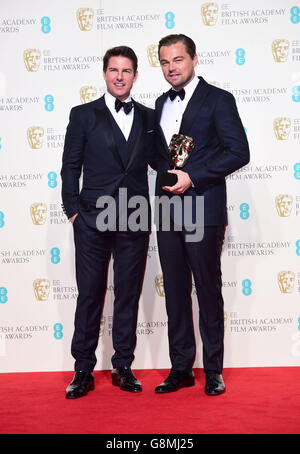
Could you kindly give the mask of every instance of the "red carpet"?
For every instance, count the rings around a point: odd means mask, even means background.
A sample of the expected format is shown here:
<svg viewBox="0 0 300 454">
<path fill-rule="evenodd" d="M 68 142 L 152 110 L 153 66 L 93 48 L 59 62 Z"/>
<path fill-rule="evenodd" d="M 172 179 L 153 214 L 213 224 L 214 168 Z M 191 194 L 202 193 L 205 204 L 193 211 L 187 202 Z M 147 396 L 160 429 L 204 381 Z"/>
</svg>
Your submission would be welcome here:
<svg viewBox="0 0 300 454">
<path fill-rule="evenodd" d="M 110 371 L 95 371 L 96 388 L 85 397 L 77 400 L 67 400 L 64 396 L 65 388 L 73 376 L 73 372 L 38 373 L 0 373 L 0 434 L 7 434 L 300 434 L 300 368 L 289 368 L 253 368 L 225 369 L 223 375 L 227 388 L 226 393 L 220 396 L 206 396 L 204 392 L 204 379 L 203 370 L 195 370 L 196 386 L 166 395 L 156 395 L 153 390 L 166 377 L 168 370 L 138 370 L 134 373 L 143 383 L 143 392 L 139 394 L 128 393 L 112 386 L 110 379 Z"/>
</svg>

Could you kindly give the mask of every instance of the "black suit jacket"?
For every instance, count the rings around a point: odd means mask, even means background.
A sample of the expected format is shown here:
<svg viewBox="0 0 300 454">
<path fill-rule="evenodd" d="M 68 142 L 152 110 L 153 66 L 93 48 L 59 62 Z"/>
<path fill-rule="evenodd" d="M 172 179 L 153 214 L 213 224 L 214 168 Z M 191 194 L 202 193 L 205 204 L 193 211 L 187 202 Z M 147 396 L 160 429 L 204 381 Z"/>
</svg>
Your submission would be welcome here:
<svg viewBox="0 0 300 454">
<path fill-rule="evenodd" d="M 80 213 L 88 224 L 95 227 L 95 218 L 99 212 L 96 208 L 97 199 L 101 196 L 108 196 L 117 197 L 119 187 L 126 188 L 128 196 L 141 195 L 148 199 L 148 180 L 147 169 L 148 163 L 155 169 L 153 153 L 154 123 L 155 119 L 153 110 L 134 101 L 134 118 L 132 130 L 128 140 L 128 144 L 130 153 L 128 161 L 125 165 L 120 155 L 119 143 L 112 129 L 118 128 L 105 102 L 104 96 L 95 101 L 72 108 L 66 133 L 61 173 L 62 181 L 62 197 L 64 210 L 69 218 L 76 213 Z M 83 171 L 81 191 L 79 182 L 82 171 Z M 134 129 L 135 121 L 139 121 L 139 126 Z"/>
<path fill-rule="evenodd" d="M 182 170 L 188 173 L 195 187 L 186 191 L 184 195 L 190 195 L 194 198 L 198 195 L 204 196 L 204 225 L 224 225 L 227 221 L 226 196 L 226 188 L 225 177 L 243 166 L 249 162 L 249 148 L 247 138 L 237 110 L 234 97 L 228 92 L 207 83 L 203 78 L 199 76 L 199 82 L 185 110 L 179 132 L 192 137 L 195 142 L 195 147 L 189 159 Z M 169 169 L 167 144 L 160 126 L 158 125 L 158 144 L 157 148 L 160 155 L 160 161 L 163 160 L 165 169 Z M 157 99 L 155 107 L 158 124 L 160 120 L 164 103 L 169 94 L 165 93 Z M 156 190 L 156 195 L 171 194 L 162 190 L 157 179 Z"/>
</svg>

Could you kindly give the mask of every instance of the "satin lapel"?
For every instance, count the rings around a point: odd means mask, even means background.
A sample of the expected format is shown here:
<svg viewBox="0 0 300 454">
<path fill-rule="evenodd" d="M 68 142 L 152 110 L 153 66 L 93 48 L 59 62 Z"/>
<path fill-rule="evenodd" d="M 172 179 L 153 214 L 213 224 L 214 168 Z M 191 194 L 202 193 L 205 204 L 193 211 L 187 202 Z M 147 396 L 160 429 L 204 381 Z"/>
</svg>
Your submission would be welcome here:
<svg viewBox="0 0 300 454">
<path fill-rule="evenodd" d="M 164 148 L 167 150 L 168 150 L 168 145 L 165 138 L 163 131 L 160 125 L 158 123 L 158 130 L 161 140 L 162 143 Z"/>
<path fill-rule="evenodd" d="M 162 114 L 163 106 L 169 94 L 165 93 L 160 97 L 162 98 L 158 99 L 156 107 L 156 115 L 158 132 L 160 136 L 161 142 L 166 150 L 167 152 L 168 150 L 168 145 L 165 138 L 163 131 L 160 125 L 161 116 Z"/>
<path fill-rule="evenodd" d="M 209 84 L 206 83 L 202 77 L 199 77 L 200 80 L 191 98 L 188 103 L 182 118 L 179 133 L 182 134 L 188 135 L 190 129 L 193 124 L 195 118 L 201 108 L 204 101 L 208 93 L 209 89 Z"/>
<path fill-rule="evenodd" d="M 146 127 L 147 123 L 146 112 L 138 107 L 135 102 L 134 104 L 134 118 L 133 122 L 137 121 L 136 120 L 136 115 L 140 116 L 141 127 L 139 129 L 138 135 L 136 139 L 134 147 L 131 154 L 127 165 L 126 170 L 130 167 L 138 152 L 140 147 L 142 144 L 142 138 L 146 136 Z M 129 141 L 130 139 L 130 135 L 128 140 Z M 132 126 L 132 131 L 133 129 L 133 124 Z"/>
<path fill-rule="evenodd" d="M 101 130 L 104 136 L 107 143 L 108 148 L 119 164 L 124 169 L 123 163 L 118 151 L 117 146 L 113 132 L 110 117 L 111 115 L 106 105 L 103 97 L 100 98 L 98 106 L 95 110 L 97 121 L 101 126 Z"/>
</svg>

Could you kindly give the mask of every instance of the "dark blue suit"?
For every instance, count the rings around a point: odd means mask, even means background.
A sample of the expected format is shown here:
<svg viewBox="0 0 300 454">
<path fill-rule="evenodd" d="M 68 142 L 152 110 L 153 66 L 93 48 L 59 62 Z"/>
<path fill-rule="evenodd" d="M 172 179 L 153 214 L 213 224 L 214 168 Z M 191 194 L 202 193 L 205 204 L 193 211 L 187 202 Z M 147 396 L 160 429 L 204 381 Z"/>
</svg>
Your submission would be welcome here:
<svg viewBox="0 0 300 454">
<path fill-rule="evenodd" d="M 71 110 L 69 124 L 67 128 L 61 173 L 62 181 L 62 196 L 65 212 L 69 218 L 78 213 L 73 225 L 76 256 L 76 277 L 79 292 L 75 317 L 75 328 L 72 344 L 72 354 L 76 360 L 75 370 L 92 371 L 96 363 L 95 350 L 98 344 L 100 321 L 107 285 L 108 264 L 112 253 L 114 260 L 114 287 L 115 295 L 112 338 L 115 351 L 112 362 L 114 368 L 129 366 L 133 360 L 136 341 L 136 328 L 138 305 L 144 273 L 148 247 L 149 231 L 120 231 L 117 226 L 115 231 L 99 231 L 96 227 L 96 220 L 100 210 L 96 206 L 99 196 L 110 196 L 118 203 L 119 188 L 126 188 L 128 198 L 137 195 L 144 196 L 150 213 L 147 170 L 149 164 L 156 166 L 151 158 L 153 147 L 154 111 L 134 101 L 134 119 L 128 140 L 126 140 L 106 105 L 104 96 L 96 101 L 75 107 Z M 83 171 L 82 188 L 79 190 L 79 179 Z"/>
<path fill-rule="evenodd" d="M 200 331 L 203 344 L 203 360 L 205 372 L 210 371 L 221 373 L 223 365 L 223 349 L 224 323 L 220 257 L 227 217 L 225 177 L 249 162 L 249 149 L 246 135 L 237 110 L 234 98 L 230 93 L 208 84 L 201 76 L 199 82 L 184 112 L 179 132 L 193 138 L 195 142 L 194 150 L 182 170 L 188 173 L 194 185 L 181 196 L 192 196 L 193 208 L 197 196 L 204 196 L 204 237 L 202 241 L 185 242 L 185 232 L 170 231 L 170 232 L 158 231 L 158 246 L 163 275 L 168 321 L 170 357 L 173 368 L 178 370 L 191 369 L 195 355 L 195 344 L 191 304 L 192 273 L 194 278 L 200 312 Z M 159 126 L 158 147 L 160 159 L 164 160 L 164 165 L 160 165 L 160 169 L 169 169 L 167 144 L 161 128 Z M 160 122 L 163 106 L 168 95 L 166 93 L 157 99 L 155 108 L 158 123 Z M 158 177 L 156 187 L 156 195 L 173 195 L 161 189 Z"/>
</svg>

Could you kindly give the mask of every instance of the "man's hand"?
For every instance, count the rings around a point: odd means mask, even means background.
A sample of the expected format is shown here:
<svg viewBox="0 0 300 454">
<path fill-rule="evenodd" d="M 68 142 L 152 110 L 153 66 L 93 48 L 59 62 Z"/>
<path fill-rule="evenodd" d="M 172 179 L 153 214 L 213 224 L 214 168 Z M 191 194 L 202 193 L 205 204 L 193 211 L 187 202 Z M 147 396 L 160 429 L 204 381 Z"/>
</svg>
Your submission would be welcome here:
<svg viewBox="0 0 300 454">
<path fill-rule="evenodd" d="M 78 214 L 77 212 L 76 214 L 71 217 L 70 216 L 70 220 L 72 223 L 73 224 Z"/>
<path fill-rule="evenodd" d="M 178 179 L 177 183 L 173 186 L 163 186 L 162 189 L 163 189 L 170 192 L 174 194 L 182 194 L 188 189 L 192 186 L 192 182 L 189 176 L 186 172 L 179 170 L 171 170 L 167 172 L 178 174 L 177 175 Z"/>
</svg>

